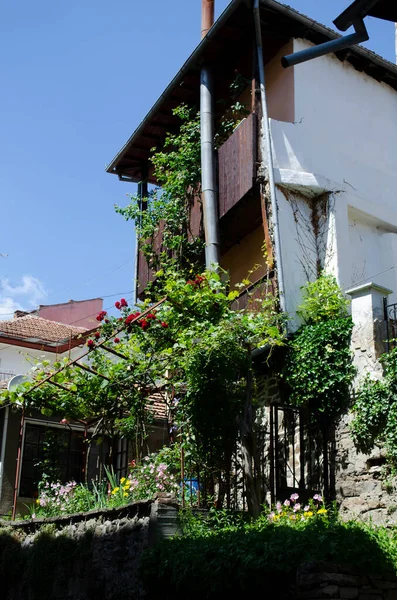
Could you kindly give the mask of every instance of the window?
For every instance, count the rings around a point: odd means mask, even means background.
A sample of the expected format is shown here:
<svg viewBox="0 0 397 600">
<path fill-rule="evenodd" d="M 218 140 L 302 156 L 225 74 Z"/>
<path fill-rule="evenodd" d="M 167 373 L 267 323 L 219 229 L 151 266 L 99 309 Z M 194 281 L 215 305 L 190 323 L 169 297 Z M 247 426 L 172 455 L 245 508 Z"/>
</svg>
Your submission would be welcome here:
<svg viewBox="0 0 397 600">
<path fill-rule="evenodd" d="M 45 470 L 49 473 L 54 481 L 59 480 L 64 483 L 71 480 L 79 482 L 83 481 L 86 456 L 88 446 L 84 440 L 84 431 L 78 430 L 50 427 L 43 424 L 33 424 L 28 422 L 26 425 L 24 443 L 19 496 L 28 498 L 36 495 L 38 484 Z M 108 453 L 108 445 L 106 441 L 101 444 L 92 444 L 90 449 L 87 481 L 95 479 L 99 471 L 100 458 L 106 461 Z"/>
</svg>

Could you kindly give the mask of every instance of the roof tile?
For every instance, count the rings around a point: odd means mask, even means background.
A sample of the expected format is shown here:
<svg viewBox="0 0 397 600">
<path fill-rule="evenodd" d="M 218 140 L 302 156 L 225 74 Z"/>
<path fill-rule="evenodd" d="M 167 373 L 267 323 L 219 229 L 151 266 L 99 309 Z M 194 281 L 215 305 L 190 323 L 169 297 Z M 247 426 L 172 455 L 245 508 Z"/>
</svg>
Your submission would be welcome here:
<svg viewBox="0 0 397 600">
<path fill-rule="evenodd" d="M 6 337 L 33 342 L 41 342 L 60 343 L 75 337 L 87 331 L 85 328 L 73 326 L 48 320 L 32 315 L 28 315 L 6 321 L 0 321 L 0 337 Z"/>
</svg>

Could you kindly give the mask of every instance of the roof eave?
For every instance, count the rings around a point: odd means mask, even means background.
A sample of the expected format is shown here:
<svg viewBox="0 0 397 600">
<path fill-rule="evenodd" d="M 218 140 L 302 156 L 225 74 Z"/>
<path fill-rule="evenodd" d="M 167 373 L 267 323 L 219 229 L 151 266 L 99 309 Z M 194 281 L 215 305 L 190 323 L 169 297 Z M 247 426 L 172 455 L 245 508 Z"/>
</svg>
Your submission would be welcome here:
<svg viewBox="0 0 397 600">
<path fill-rule="evenodd" d="M 138 138 L 143 134 L 146 127 L 161 107 L 163 102 L 171 96 L 174 89 L 181 84 L 185 75 L 199 65 L 203 57 L 204 52 L 211 41 L 239 6 L 243 4 L 250 4 L 249 0 L 234 0 L 228 6 L 190 56 L 145 117 L 117 154 L 106 168 L 106 172 L 117 175 L 124 181 L 139 182 L 141 178 L 125 174 L 121 169 L 117 169 L 117 165 Z M 319 43 L 340 38 L 339 34 L 327 27 L 289 7 L 274 0 L 260 0 L 262 9 L 270 9 L 287 17 L 303 27 L 303 31 L 295 38 L 305 37 L 305 39 L 318 38 Z M 392 85 L 397 91 L 397 66 L 369 50 L 360 46 L 354 46 L 337 54 L 346 57 L 353 62 L 353 55 L 356 59 L 367 61 L 376 69 L 386 70 L 386 76 L 380 80 Z M 374 73 L 372 76 L 377 79 Z"/>
</svg>

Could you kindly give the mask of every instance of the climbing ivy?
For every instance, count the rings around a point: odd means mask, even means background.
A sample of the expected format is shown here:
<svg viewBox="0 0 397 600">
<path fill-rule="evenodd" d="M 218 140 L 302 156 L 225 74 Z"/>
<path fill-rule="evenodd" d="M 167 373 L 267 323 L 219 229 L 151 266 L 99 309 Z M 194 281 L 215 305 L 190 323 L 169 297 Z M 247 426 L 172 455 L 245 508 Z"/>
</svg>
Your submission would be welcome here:
<svg viewBox="0 0 397 600">
<path fill-rule="evenodd" d="M 383 379 L 375 380 L 368 374 L 357 390 L 353 411 L 354 417 L 350 427 L 357 449 L 368 454 L 376 444 L 384 447 L 387 455 L 387 460 L 394 470 L 397 471 L 397 348 L 393 348 L 390 353 L 383 355 L 380 359 L 384 372 Z"/>
<path fill-rule="evenodd" d="M 192 264 L 198 264 L 203 248 L 202 239 L 192 237 L 189 230 L 191 210 L 194 202 L 200 202 L 200 125 L 199 114 L 185 105 L 181 105 L 173 110 L 173 114 L 180 119 L 180 126 L 177 133 L 167 133 L 163 149 L 154 152 L 151 161 L 154 167 L 154 175 L 160 187 L 151 190 L 146 198 L 141 199 L 138 195 L 131 196 L 129 205 L 123 208 L 116 206 L 116 211 L 126 219 L 134 221 L 140 247 L 150 267 L 155 270 L 165 266 L 178 265 L 182 268 Z M 161 237 L 162 252 L 158 252 Z"/>
<path fill-rule="evenodd" d="M 293 405 L 308 408 L 312 419 L 322 423 L 337 419 L 348 406 L 351 386 L 355 371 L 352 362 L 350 343 L 353 324 L 347 313 L 347 302 L 333 276 L 323 274 L 314 282 L 308 283 L 303 289 L 303 302 L 297 311 L 305 322 L 292 337 L 287 354 L 283 377 L 289 387 L 289 399 Z"/>
</svg>

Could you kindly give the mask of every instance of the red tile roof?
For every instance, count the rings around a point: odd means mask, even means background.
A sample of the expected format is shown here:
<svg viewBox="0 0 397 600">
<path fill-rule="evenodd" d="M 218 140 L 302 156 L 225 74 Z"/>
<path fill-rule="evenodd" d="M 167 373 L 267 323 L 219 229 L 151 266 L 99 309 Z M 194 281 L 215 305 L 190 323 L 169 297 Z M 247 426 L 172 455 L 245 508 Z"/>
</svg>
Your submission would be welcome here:
<svg viewBox="0 0 397 600">
<path fill-rule="evenodd" d="M 158 392 L 154 392 L 148 397 L 147 402 L 147 406 L 148 410 L 153 414 L 154 419 L 162 420 L 166 420 L 168 415 L 168 409 L 165 398 L 165 393 Z"/>
<path fill-rule="evenodd" d="M 42 342 L 51 345 L 64 343 L 70 339 L 86 332 L 86 328 L 68 325 L 48 320 L 32 315 L 28 315 L 6 321 L 0 321 L 0 337 L 6 337 L 21 340 L 32 343 L 38 343 Z"/>
</svg>

